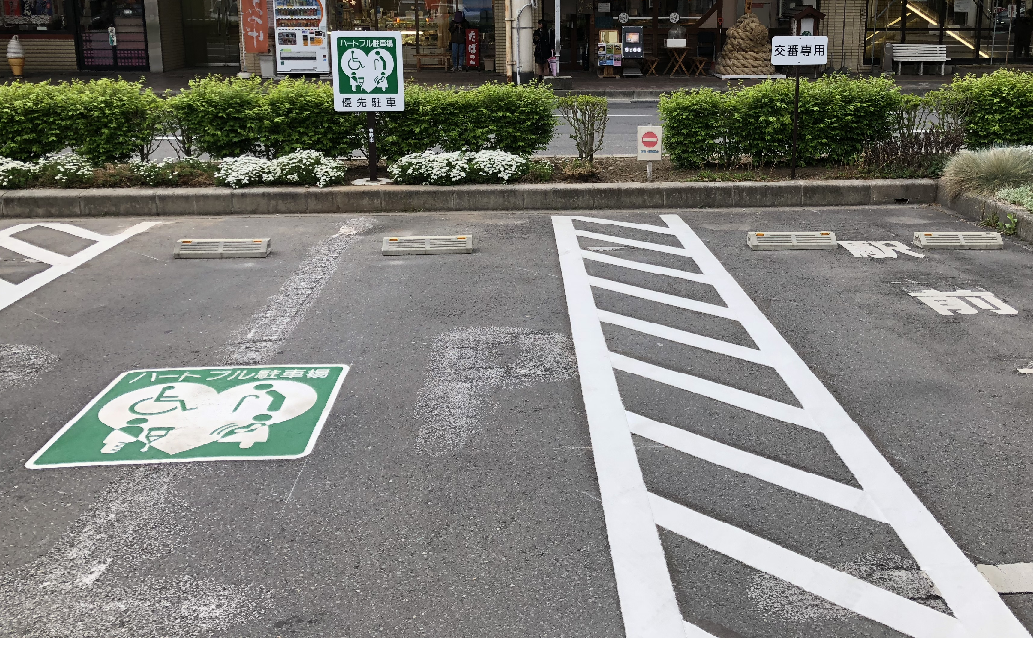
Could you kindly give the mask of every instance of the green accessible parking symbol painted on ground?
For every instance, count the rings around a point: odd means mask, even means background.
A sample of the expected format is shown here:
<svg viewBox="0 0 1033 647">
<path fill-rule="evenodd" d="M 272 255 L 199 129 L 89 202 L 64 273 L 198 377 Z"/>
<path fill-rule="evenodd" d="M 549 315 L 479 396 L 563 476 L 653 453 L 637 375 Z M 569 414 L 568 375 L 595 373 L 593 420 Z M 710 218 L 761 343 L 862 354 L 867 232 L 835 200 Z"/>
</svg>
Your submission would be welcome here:
<svg viewBox="0 0 1033 647">
<path fill-rule="evenodd" d="M 346 365 L 302 365 L 292 366 L 219 367 L 139 370 L 123 373 L 25 464 L 31 469 L 96 465 L 223 460 L 259 460 L 301 458 L 311 451 L 347 373 Z"/>
</svg>

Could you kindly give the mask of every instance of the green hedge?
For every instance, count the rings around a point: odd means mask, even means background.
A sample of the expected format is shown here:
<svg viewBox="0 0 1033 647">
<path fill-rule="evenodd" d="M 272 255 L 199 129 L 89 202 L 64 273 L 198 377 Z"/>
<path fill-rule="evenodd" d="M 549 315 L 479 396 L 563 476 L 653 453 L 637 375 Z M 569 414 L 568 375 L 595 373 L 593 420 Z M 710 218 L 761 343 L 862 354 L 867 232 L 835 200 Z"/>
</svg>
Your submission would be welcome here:
<svg viewBox="0 0 1033 647">
<path fill-rule="evenodd" d="M 68 144 L 76 119 L 72 109 L 75 103 L 67 83 L 54 85 L 49 83 L 29 84 L 17 82 L 5 85 L 0 84 L 0 156 L 24 162 L 34 160 L 48 154 L 58 152 Z"/>
<path fill-rule="evenodd" d="M 740 86 L 723 93 L 710 89 L 683 91 L 662 95 L 659 110 L 665 126 L 665 148 L 677 166 L 698 167 L 708 162 L 734 163 L 746 155 L 755 163 L 787 162 L 791 155 L 794 80 L 767 81 L 751 87 Z M 894 111 L 899 102 L 900 93 L 891 80 L 879 78 L 855 80 L 838 74 L 813 81 L 801 80 L 799 116 L 799 159 L 802 164 L 828 163 L 843 164 L 852 161 L 867 143 L 887 138 L 891 134 Z"/>
<path fill-rule="evenodd" d="M 556 120 L 552 112 L 556 102 L 555 96 L 547 86 L 536 84 L 520 86 L 489 83 L 470 90 L 442 87 L 409 86 L 405 92 L 406 111 L 378 113 L 378 153 L 391 162 L 407 154 L 421 152 L 438 147 L 447 152 L 494 149 L 525 156 L 546 149 L 554 134 Z"/>
<path fill-rule="evenodd" d="M 85 83 L 33 84 L 18 82 L 0 86 L 0 156 L 27 162 L 69 147 L 96 164 L 124 162 L 135 155 L 144 160 L 153 152 L 156 138 L 171 134 L 181 152 L 187 155 L 207 154 L 214 158 L 233 157 L 247 154 L 279 157 L 301 149 L 315 150 L 331 156 L 346 156 L 364 145 L 365 114 L 335 112 L 332 107 L 333 94 L 330 84 L 299 80 L 269 81 L 211 76 L 192 80 L 182 92 L 159 97 L 139 83 L 105 79 Z M 389 162 L 407 154 L 438 148 L 448 151 L 496 149 L 525 156 L 545 149 L 553 137 L 555 122 L 552 112 L 556 97 L 542 84 L 521 87 L 491 83 L 472 90 L 412 85 L 406 91 L 406 112 L 378 114 L 380 153 Z"/>
<path fill-rule="evenodd" d="M 968 75 L 955 77 L 952 83 L 944 89 L 933 94 L 960 107 L 966 114 L 966 145 L 970 148 L 985 148 L 997 146 L 1010 146 L 1033 145 L 1033 74 L 1001 69 L 983 76 Z"/>
</svg>

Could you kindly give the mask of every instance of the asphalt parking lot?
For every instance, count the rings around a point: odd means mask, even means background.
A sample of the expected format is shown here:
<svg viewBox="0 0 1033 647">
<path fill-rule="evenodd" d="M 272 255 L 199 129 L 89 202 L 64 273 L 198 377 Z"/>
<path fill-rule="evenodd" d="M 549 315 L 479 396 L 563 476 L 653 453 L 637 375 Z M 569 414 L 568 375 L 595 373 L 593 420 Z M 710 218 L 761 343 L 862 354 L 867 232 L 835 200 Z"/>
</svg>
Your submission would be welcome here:
<svg viewBox="0 0 1033 647">
<path fill-rule="evenodd" d="M 923 250 L 910 245 L 913 232 L 979 229 L 936 206 L 904 206 L 817 209 L 684 210 L 673 219 L 657 212 L 475 213 L 357 216 L 183 218 L 144 227 L 142 218 L 69 219 L 109 247 L 61 274 L 4 245 L 0 230 L 0 280 L 37 288 L 0 309 L 0 425 L 9 441 L 0 451 L 0 605 L 0 636 L 615 636 L 677 630 L 723 636 L 874 636 L 1009 633 L 1033 627 L 1033 594 L 994 594 L 973 566 L 1033 562 L 1031 403 L 1033 344 L 1030 248 L 1008 239 L 1003 250 Z M 167 452 L 176 430 L 102 445 L 103 435 L 147 424 L 90 413 L 113 380 L 128 393 L 148 383 L 147 402 L 190 410 L 189 389 L 201 394 L 223 369 L 247 392 L 233 410 L 282 390 L 289 410 L 311 390 L 306 437 L 279 458 L 275 396 L 262 424 L 236 424 L 232 433 L 180 453 Z M 884 258 L 855 257 L 848 249 L 751 252 L 746 232 L 832 230 L 841 241 L 896 241 L 912 252 Z M 272 237 L 273 253 L 265 258 L 175 260 L 175 239 Z M 383 236 L 472 234 L 474 254 L 383 256 Z M 10 236 L 64 257 L 87 252 L 94 240 L 38 225 Z M 94 430 L 69 429 L 50 454 L 40 451 L 82 411 Z M 244 380 L 249 366 L 279 372 Z M 785 563 L 812 578 L 793 582 Z M 33 222 L 3 220 L 1 230 Z"/>
</svg>

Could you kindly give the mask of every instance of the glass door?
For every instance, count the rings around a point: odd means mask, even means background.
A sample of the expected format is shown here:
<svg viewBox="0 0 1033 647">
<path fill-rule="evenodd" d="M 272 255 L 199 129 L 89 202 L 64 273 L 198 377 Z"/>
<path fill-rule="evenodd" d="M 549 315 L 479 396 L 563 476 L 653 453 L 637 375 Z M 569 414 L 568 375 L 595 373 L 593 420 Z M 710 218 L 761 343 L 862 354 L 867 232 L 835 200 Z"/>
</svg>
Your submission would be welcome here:
<svg viewBox="0 0 1033 647">
<path fill-rule="evenodd" d="M 78 43 L 84 69 L 98 70 L 148 70 L 147 46 L 144 19 L 144 0 L 79 0 L 77 6 L 79 34 Z"/>
<path fill-rule="evenodd" d="M 240 62 L 240 46 L 239 5 L 237 0 L 182 0 L 185 54 L 187 67 L 219 66 L 238 66 Z"/>
</svg>

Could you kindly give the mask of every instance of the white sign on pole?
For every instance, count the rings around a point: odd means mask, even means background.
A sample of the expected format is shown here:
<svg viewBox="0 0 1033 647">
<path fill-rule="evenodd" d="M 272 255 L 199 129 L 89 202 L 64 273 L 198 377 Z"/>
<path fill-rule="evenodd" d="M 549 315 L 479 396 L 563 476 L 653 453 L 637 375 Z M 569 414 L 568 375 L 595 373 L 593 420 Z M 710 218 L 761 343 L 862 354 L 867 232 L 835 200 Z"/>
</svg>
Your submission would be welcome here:
<svg viewBox="0 0 1033 647">
<path fill-rule="evenodd" d="M 1008 6 L 1008 16 L 1009 18 L 1013 18 L 1017 17 L 1017 5 L 1013 4 Z"/>
<path fill-rule="evenodd" d="M 333 50 L 333 73 L 334 109 L 339 112 L 404 111 L 404 78 L 402 72 L 402 45 L 400 32 L 359 31 L 355 32 L 331 32 L 331 42 Z"/>
<path fill-rule="evenodd" d="M 643 161 L 654 161 L 662 159 L 662 127 L 658 126 L 638 126 L 638 150 L 637 159 Z"/>
<path fill-rule="evenodd" d="M 772 38 L 772 46 L 771 65 L 780 65 L 797 66 L 804 65 L 823 65 L 828 63 L 828 36 L 777 36 Z"/>
</svg>

